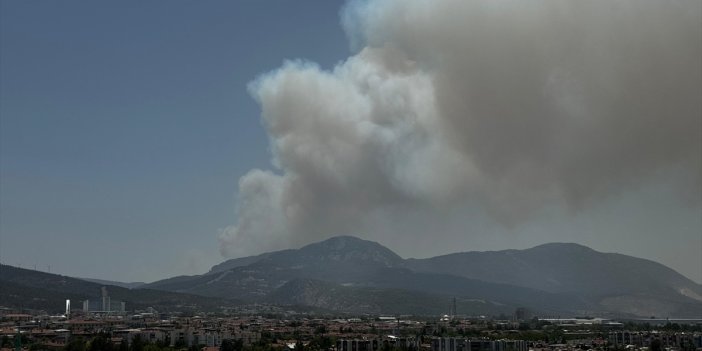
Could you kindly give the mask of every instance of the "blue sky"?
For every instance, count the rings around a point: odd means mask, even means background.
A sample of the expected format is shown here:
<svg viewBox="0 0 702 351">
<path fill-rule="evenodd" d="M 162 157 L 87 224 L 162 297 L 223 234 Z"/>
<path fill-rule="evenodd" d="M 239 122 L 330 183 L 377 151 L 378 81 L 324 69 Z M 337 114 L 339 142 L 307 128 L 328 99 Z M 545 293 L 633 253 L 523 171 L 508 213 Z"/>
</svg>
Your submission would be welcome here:
<svg viewBox="0 0 702 351">
<path fill-rule="evenodd" d="M 233 222 L 238 178 L 252 167 L 268 167 L 270 156 L 257 105 L 247 92 L 247 84 L 258 75 L 280 65 L 287 58 L 307 58 L 328 67 L 348 55 L 348 45 L 337 17 L 342 2 L 325 0 L 304 2 L 214 1 L 203 3 L 188 1 L 151 2 L 33 1 L 1 1 L 0 182 L 0 254 L 3 262 L 44 269 L 51 265 L 53 271 L 81 275 L 109 274 L 112 279 L 157 279 L 165 274 L 194 273 L 222 259 L 217 252 L 217 231 Z"/>
<path fill-rule="evenodd" d="M 404 257 L 423 257 L 459 251 L 525 248 L 549 242 L 577 242 L 605 252 L 617 252 L 659 261 L 702 283 L 702 132 L 699 97 L 702 93 L 702 26 L 700 2 L 683 0 L 677 8 L 657 1 L 552 3 L 488 2 L 439 1 L 435 7 L 421 1 L 359 0 L 346 9 L 343 1 L 24 1 L 0 1 L 0 262 L 76 276 L 127 281 L 150 281 L 175 275 L 202 273 L 225 258 L 302 245 L 334 235 L 356 235 L 385 244 Z"/>
</svg>

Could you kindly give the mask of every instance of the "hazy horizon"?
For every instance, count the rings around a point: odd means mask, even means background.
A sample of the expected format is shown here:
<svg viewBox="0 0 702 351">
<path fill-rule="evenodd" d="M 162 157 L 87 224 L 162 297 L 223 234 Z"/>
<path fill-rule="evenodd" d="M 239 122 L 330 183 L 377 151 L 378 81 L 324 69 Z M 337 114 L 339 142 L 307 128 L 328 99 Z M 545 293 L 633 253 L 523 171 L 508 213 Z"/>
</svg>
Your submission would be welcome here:
<svg viewBox="0 0 702 351">
<path fill-rule="evenodd" d="M 149 284 L 161 280 L 174 277 L 174 276 L 161 277 L 154 280 L 144 280 L 140 281 L 134 280 L 128 281 L 113 279 L 108 276 L 100 277 L 80 276 L 66 272 L 61 272 L 49 271 L 49 266 L 45 267 L 37 266 L 17 266 L 4 262 L 0 262 L 0 264 L 5 264 L 25 269 L 35 270 L 36 271 L 73 277 L 80 279 L 84 279 L 101 280 L 122 283 L 144 283 Z M 578 243 L 568 242 L 550 242 L 535 245 L 530 247 L 515 249 L 517 248 L 506 248 L 494 250 L 472 250 L 448 252 L 436 255 L 424 256 L 409 256 L 397 255 L 404 259 L 418 259 L 429 258 L 458 253 L 475 252 L 494 252 L 514 250 L 526 250 L 549 244 L 566 244 L 583 245 Z M 338 236 L 334 236 L 315 242 L 296 247 L 291 247 L 287 249 L 300 249 L 306 246 L 322 242 L 332 238 L 345 237 L 352 237 L 377 243 L 396 253 L 393 248 L 369 239 L 364 239 L 355 235 L 342 235 Z M 213 267 L 208 267 L 206 270 L 188 275 L 197 275 L 206 273 Z M 687 278 L 698 284 L 702 285 L 702 283 L 698 282 L 682 273 L 678 272 Z M 216 262 L 213 266 L 223 263 L 230 259 L 223 259 L 220 262 Z M 622 253 L 594 250 L 601 253 L 611 253 L 620 254 Z M 646 259 L 646 257 L 639 257 L 628 255 L 627 256 Z M 182 275 L 178 273 L 176 276 Z"/>
<path fill-rule="evenodd" d="M 183 274 L 198 274 L 227 259 L 305 245 L 338 235 L 352 235 L 381 243 L 401 256 L 423 258 L 456 252 L 523 249 L 553 242 L 573 242 L 603 252 L 614 252 L 657 261 L 702 284 L 702 1 L 684 0 L 663 3 L 651 0 L 576 3 L 442 0 L 435 3 L 391 0 L 347 1 L 196 3 L 184 1 L 97 4 L 85 1 L 51 3 L 32 1 L 0 2 L 0 259 L 1 263 L 81 277 L 122 281 L 152 281 Z"/>
</svg>

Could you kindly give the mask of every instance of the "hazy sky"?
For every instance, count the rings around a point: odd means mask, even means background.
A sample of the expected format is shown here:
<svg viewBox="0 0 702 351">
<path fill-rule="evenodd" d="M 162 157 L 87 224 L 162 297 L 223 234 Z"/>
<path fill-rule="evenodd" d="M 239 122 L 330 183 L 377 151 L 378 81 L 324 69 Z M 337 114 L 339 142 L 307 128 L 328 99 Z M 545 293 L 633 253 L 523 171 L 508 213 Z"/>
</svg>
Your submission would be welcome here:
<svg viewBox="0 0 702 351">
<path fill-rule="evenodd" d="M 240 1 L 64 2 L 2 1 L 0 7 L 0 262 L 72 275 L 128 281 L 150 281 L 174 275 L 200 273 L 224 259 L 301 245 L 335 235 L 351 234 L 383 243 L 405 257 L 424 257 L 457 251 L 525 248 L 548 242 L 578 242 L 604 252 L 618 252 L 659 261 L 702 283 L 702 3 L 696 0 L 663 2 L 646 0 L 573 2 L 467 1 L 317 1 L 296 2 Z"/>
</svg>

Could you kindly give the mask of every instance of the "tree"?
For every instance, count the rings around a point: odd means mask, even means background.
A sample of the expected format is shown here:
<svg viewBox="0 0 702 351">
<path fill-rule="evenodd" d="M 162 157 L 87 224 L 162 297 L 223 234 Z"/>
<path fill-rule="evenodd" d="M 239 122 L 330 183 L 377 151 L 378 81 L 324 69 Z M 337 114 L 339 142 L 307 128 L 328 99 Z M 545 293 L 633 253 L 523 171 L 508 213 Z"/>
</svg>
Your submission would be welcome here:
<svg viewBox="0 0 702 351">
<path fill-rule="evenodd" d="M 10 348 L 13 346 L 12 343 L 7 335 L 3 335 L 2 339 L 0 343 L 0 347 L 5 348 Z"/>
<path fill-rule="evenodd" d="M 235 340 L 234 340 L 233 344 L 234 348 L 234 351 L 242 351 L 244 348 L 244 343 L 242 339 L 240 338 Z M 268 344 L 270 344 L 269 342 Z"/>
<path fill-rule="evenodd" d="M 144 349 L 144 343 L 140 335 L 135 335 L 131 342 L 130 349 L 130 351 L 143 351 Z"/>
<path fill-rule="evenodd" d="M 182 339 L 178 339 L 175 343 L 174 346 L 176 349 L 180 349 L 188 347 L 184 339 L 180 338 Z"/>
<path fill-rule="evenodd" d="M 160 349 L 168 349 L 170 345 L 170 343 L 168 340 L 164 339 L 162 340 L 157 340 L 155 343 L 156 346 Z"/>
<path fill-rule="evenodd" d="M 219 350 L 222 351 L 242 351 L 244 348 L 244 341 L 240 339 L 232 340 L 228 339 L 224 339 L 223 341 L 222 339 L 222 346 L 220 346 Z"/>
<path fill-rule="evenodd" d="M 228 339 L 224 339 L 221 344 L 220 347 L 220 351 L 235 351 L 234 344 L 232 340 Z"/>
<path fill-rule="evenodd" d="M 650 348 L 651 351 L 662 351 L 661 341 L 659 339 L 655 339 L 651 341 Z"/>
<path fill-rule="evenodd" d="M 306 347 L 308 351 L 313 350 L 329 350 L 332 346 L 333 345 L 333 341 L 330 337 L 324 336 L 316 336 L 316 337 L 312 339 Z"/>
<path fill-rule="evenodd" d="M 71 338 L 71 339 L 68 343 L 64 348 L 65 351 L 86 351 L 86 344 L 84 339 L 82 338 Z"/>
<path fill-rule="evenodd" d="M 104 335 L 98 335 L 98 336 L 94 338 L 90 341 L 88 350 L 91 351 L 111 351 L 113 350 L 113 346 L 110 340 Z"/>
</svg>

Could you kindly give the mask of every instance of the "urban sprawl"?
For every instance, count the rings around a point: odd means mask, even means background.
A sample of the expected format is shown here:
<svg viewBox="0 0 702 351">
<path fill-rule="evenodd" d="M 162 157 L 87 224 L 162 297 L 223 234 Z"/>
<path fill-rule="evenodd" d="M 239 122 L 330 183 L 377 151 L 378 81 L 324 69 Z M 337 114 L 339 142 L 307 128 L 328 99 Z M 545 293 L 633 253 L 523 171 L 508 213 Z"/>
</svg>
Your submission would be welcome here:
<svg viewBox="0 0 702 351">
<path fill-rule="evenodd" d="M 579 350 L 691 350 L 702 350 L 702 320 L 613 320 L 598 318 L 541 318 L 519 308 L 510 316 L 467 316 L 454 313 L 435 317 L 389 316 L 323 316 L 289 311 L 264 305 L 247 306 L 229 313 L 160 313 L 152 308 L 127 313 L 124 302 L 110 300 L 105 290 L 100 299 L 82 301 L 82 309 L 72 309 L 68 300 L 65 314 L 58 315 L 0 307 L 0 333 L 2 350 L 156 351 L 163 350 L 234 351 L 500 351 Z"/>
</svg>

